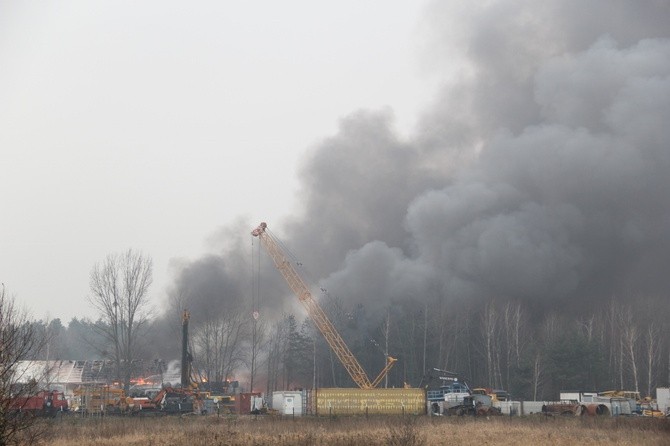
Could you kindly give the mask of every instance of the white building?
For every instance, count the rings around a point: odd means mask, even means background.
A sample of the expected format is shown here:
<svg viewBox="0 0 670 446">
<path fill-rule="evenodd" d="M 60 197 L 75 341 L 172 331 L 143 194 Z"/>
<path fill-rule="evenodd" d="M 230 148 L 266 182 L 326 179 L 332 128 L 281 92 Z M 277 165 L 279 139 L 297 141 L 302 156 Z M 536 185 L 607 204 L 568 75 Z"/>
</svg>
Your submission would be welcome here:
<svg viewBox="0 0 670 446">
<path fill-rule="evenodd" d="M 278 411 L 282 415 L 300 416 L 303 415 L 303 406 L 305 399 L 303 396 L 303 392 L 299 391 L 274 391 L 272 398 L 272 408 Z"/>
</svg>

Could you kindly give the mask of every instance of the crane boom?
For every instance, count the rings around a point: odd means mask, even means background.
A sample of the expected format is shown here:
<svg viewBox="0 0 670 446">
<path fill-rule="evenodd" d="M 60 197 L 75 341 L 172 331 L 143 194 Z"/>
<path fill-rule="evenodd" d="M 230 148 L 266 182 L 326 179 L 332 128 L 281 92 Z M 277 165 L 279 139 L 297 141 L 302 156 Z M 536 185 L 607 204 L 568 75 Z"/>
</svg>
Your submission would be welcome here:
<svg viewBox="0 0 670 446">
<path fill-rule="evenodd" d="M 306 309 L 308 314 L 324 337 L 353 380 L 360 388 L 367 389 L 376 387 L 394 363 L 395 358 L 387 357 L 387 364 L 375 381 L 371 382 L 366 373 L 315 299 L 313 297 L 309 289 L 292 265 L 284 255 L 276 240 L 266 231 L 268 225 L 264 222 L 252 231 L 252 235 L 258 237 L 291 289 Z"/>
</svg>

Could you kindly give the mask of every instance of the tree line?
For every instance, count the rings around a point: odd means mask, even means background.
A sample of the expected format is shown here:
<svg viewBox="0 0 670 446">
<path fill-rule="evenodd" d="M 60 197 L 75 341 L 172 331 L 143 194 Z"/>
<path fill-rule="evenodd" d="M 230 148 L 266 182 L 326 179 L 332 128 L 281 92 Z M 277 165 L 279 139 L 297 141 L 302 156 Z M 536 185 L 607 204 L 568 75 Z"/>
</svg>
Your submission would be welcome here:
<svg viewBox="0 0 670 446">
<path fill-rule="evenodd" d="M 363 304 L 346 309 L 335 298 L 322 302 L 334 324 L 369 375 L 374 378 L 384 366 L 386 353 L 398 359 L 385 384 L 391 387 L 432 385 L 430 378 L 434 368 L 451 370 L 471 386 L 505 389 L 518 399 L 555 400 L 561 390 L 596 390 L 627 389 L 653 396 L 656 387 L 668 385 L 670 373 L 670 349 L 667 311 L 651 299 L 633 304 L 611 299 L 599 311 L 574 314 L 556 309 L 540 312 L 523 302 L 492 300 L 480 303 L 424 303 L 407 301 L 387 308 L 386 312 L 369 314 Z M 318 387 L 347 387 L 355 385 L 313 324 L 302 314 L 284 314 L 274 321 L 253 318 L 247 305 L 239 305 L 216 318 L 204 321 L 192 320 L 190 345 L 199 379 L 209 381 L 239 380 L 244 387 L 266 392 L 277 390 Z M 65 327 L 59 319 L 32 322 L 32 331 L 49 337 L 48 350 L 51 359 L 116 359 L 116 351 L 105 335 L 112 329 L 107 321 L 73 318 Z M 159 356 L 166 360 L 180 358 L 180 319 L 175 318 L 149 318 L 142 329 L 134 359 L 152 360 Z M 121 357 L 118 378 L 121 383 L 132 370 L 122 368 L 126 358 Z M 158 338 L 170 339 L 168 346 Z M 46 344 L 40 354 L 46 355 Z"/>
<path fill-rule="evenodd" d="M 668 386 L 670 375 L 670 343 L 667 308 L 660 299 L 641 298 L 631 302 L 611 299 L 594 311 L 570 311 L 558 308 L 540 310 L 523 301 L 452 302 L 440 301 L 432 303 L 408 301 L 388 307 L 384 314 L 368 313 L 363 303 L 347 309 L 336 298 L 322 302 L 335 325 L 369 375 L 373 377 L 384 367 L 386 353 L 400 360 L 389 374 L 386 385 L 398 387 L 403 385 L 422 386 L 434 384 L 430 379 L 434 368 L 451 370 L 472 386 L 505 389 L 517 398 L 540 400 L 556 399 L 561 390 L 601 390 L 622 389 L 638 391 L 644 396 L 653 396 L 657 386 Z M 354 385 L 320 334 L 304 315 L 285 314 L 280 320 L 258 322 L 245 315 L 250 310 L 241 308 L 239 313 L 229 314 L 221 321 L 222 333 L 236 333 L 218 338 L 208 329 L 199 329 L 196 341 L 196 357 L 206 371 L 218 370 L 214 377 L 231 376 L 242 370 L 248 373 L 251 350 L 251 330 L 257 325 L 256 346 L 260 360 L 253 372 L 265 383 L 265 391 L 295 388 L 326 387 L 346 387 Z M 213 352 L 225 352 L 228 356 L 228 368 L 223 368 L 218 355 Z"/>
<path fill-rule="evenodd" d="M 318 300 L 371 379 L 384 367 L 387 354 L 399 359 L 381 385 L 390 387 L 434 385 L 432 369 L 451 370 L 471 386 L 505 389 L 518 399 L 555 400 L 560 390 L 594 390 L 627 389 L 653 396 L 655 388 L 670 383 L 669 307 L 662 298 L 611 299 L 587 305 L 569 305 L 565 302 L 545 303 L 498 298 L 475 301 L 452 300 L 439 295 L 427 300 L 412 299 L 391 303 L 382 308 L 368 308 L 364 302 L 352 305 L 325 294 Z M 89 302 L 100 314 L 96 320 L 73 318 L 66 326 L 58 319 L 22 322 L 41 341 L 20 356 L 25 359 L 106 359 L 115 366 L 114 378 L 128 389 L 132 378 L 143 371 L 134 366 L 141 358 L 147 362 L 180 358 L 181 313 L 189 304 L 187 293 L 180 293 L 160 315 L 148 306 L 148 290 L 151 283 L 152 259 L 131 250 L 124 253 L 111 255 L 91 269 Z M 222 311 L 208 311 L 191 320 L 190 347 L 198 380 L 213 382 L 237 379 L 244 388 L 267 392 L 289 389 L 319 387 L 349 387 L 355 385 L 321 335 L 303 314 L 279 314 L 272 319 L 257 317 L 238 289 L 232 288 L 220 300 L 227 303 Z"/>
</svg>

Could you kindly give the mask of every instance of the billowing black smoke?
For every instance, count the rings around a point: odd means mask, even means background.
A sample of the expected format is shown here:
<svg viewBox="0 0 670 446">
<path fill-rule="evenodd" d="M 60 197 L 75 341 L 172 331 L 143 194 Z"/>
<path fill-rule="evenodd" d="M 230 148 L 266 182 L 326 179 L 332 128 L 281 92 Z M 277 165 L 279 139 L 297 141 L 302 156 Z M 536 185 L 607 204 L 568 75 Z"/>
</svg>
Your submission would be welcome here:
<svg viewBox="0 0 670 446">
<path fill-rule="evenodd" d="M 431 57 L 426 66 L 436 71 L 449 69 L 449 80 L 420 120 L 415 134 L 404 140 L 394 132 L 391 111 L 359 111 L 342 120 L 339 132 L 314 149 L 302 167 L 301 217 L 289 220 L 280 236 L 329 290 L 350 303 L 361 302 L 370 308 L 382 308 L 392 301 L 436 295 L 444 299 L 505 297 L 544 302 L 566 302 L 634 293 L 661 294 L 670 284 L 665 267 L 670 262 L 670 32 L 670 3 L 663 1 L 615 0 L 588 1 L 486 1 L 484 6 L 472 6 L 473 2 L 437 2 L 426 12 L 425 54 Z M 248 264 L 231 248 L 220 258 L 206 258 L 183 267 L 177 288 L 196 290 L 203 306 L 218 301 L 220 293 L 238 293 L 248 282 Z M 257 222 L 248 222 L 233 241 L 246 254 L 248 232 Z"/>
</svg>

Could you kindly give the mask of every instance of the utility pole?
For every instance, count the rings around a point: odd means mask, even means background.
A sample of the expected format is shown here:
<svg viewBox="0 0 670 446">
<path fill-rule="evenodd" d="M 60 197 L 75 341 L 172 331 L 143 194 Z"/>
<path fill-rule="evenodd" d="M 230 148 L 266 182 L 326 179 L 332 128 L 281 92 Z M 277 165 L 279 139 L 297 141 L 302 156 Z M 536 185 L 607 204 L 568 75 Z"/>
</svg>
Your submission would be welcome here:
<svg viewBox="0 0 670 446">
<path fill-rule="evenodd" d="M 316 373 L 317 369 L 316 362 L 316 338 L 314 335 L 313 340 L 313 384 L 312 389 L 316 389 L 316 385 L 317 377 L 316 379 L 317 374 Z"/>
<path fill-rule="evenodd" d="M 384 353 L 386 358 L 388 358 L 389 354 L 389 343 L 390 321 L 390 309 L 387 309 L 387 316 L 386 320 L 384 337 L 385 339 L 385 349 Z M 385 388 L 388 388 L 388 374 L 386 374 L 385 379 Z"/>
</svg>

